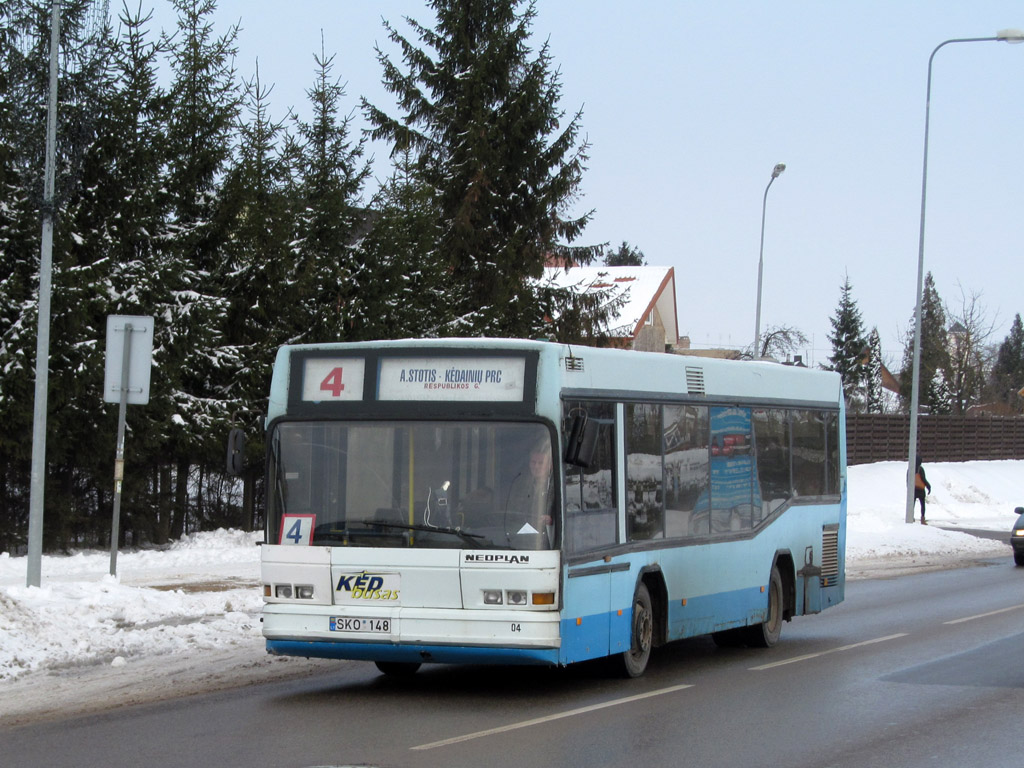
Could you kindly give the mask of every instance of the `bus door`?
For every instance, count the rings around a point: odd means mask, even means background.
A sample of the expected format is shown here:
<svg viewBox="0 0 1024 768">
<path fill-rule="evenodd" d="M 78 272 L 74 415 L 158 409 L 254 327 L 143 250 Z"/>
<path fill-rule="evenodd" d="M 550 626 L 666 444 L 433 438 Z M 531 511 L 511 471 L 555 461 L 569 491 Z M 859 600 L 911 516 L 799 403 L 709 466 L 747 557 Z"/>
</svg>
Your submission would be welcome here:
<svg viewBox="0 0 1024 768">
<path fill-rule="evenodd" d="M 619 607 L 612 604 L 613 580 L 628 575 L 629 564 L 614 562 L 606 553 L 619 542 L 620 516 L 617 501 L 617 476 L 619 472 L 615 459 L 615 404 L 596 402 L 565 402 L 566 432 L 577 417 L 585 415 L 595 429 L 595 444 L 584 465 L 564 464 L 564 545 L 567 564 L 564 568 L 564 600 L 562 616 L 562 661 L 567 662 L 605 656 L 617 650 L 613 645 L 613 621 Z"/>
</svg>

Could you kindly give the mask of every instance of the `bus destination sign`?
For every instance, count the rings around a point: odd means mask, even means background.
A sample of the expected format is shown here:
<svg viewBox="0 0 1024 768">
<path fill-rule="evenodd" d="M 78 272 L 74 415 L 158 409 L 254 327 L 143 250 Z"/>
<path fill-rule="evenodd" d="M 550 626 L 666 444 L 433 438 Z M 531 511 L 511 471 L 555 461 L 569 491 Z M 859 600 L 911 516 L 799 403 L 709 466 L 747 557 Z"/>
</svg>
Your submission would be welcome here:
<svg viewBox="0 0 1024 768">
<path fill-rule="evenodd" d="M 418 357 L 414 358 L 384 358 L 380 363 L 377 399 L 381 401 L 464 401 L 523 402 L 525 389 L 525 357 Z"/>
</svg>

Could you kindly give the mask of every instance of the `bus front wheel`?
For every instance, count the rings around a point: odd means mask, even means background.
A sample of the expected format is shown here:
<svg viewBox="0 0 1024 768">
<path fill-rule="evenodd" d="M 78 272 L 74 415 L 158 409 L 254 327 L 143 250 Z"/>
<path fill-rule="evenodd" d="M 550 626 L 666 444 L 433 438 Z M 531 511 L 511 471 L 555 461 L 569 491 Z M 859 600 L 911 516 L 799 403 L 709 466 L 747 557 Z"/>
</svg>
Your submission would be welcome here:
<svg viewBox="0 0 1024 768">
<path fill-rule="evenodd" d="M 633 678 L 641 676 L 647 667 L 653 643 L 653 637 L 654 617 L 650 595 L 646 585 L 641 582 L 638 586 L 633 600 L 631 626 L 630 649 L 622 653 L 621 657 L 623 670 L 626 676 Z"/>
</svg>

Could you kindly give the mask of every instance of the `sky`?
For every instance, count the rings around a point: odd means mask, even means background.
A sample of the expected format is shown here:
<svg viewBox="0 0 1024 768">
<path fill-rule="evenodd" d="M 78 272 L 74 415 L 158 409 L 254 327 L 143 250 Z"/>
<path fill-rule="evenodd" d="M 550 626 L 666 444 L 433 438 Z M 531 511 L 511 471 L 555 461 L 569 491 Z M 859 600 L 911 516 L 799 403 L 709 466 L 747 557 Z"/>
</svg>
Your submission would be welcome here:
<svg viewBox="0 0 1024 768">
<path fill-rule="evenodd" d="M 859 0 L 853 3 L 804 0 L 651 0 L 627 5 L 609 0 L 541 0 L 533 27 L 536 45 L 546 40 L 563 85 L 560 105 L 569 117 L 580 109 L 590 157 L 574 213 L 594 212 L 580 244 L 629 243 L 643 252 L 648 264 L 675 267 L 679 330 L 696 348 L 750 346 L 754 337 L 762 212 L 764 230 L 761 328 L 790 325 L 810 340 L 799 352 L 812 364 L 827 364 L 832 319 L 847 277 L 867 331 L 877 326 L 889 367 L 899 366 L 915 306 L 921 212 L 926 90 L 929 55 L 943 40 L 993 36 L 1002 29 L 1024 29 L 1024 6 L 1010 0 Z M 932 79 L 924 265 L 934 276 L 938 293 L 955 314 L 973 301 L 983 312 L 993 345 L 1003 341 L 1016 313 L 1023 313 L 1018 220 L 1024 205 L 1024 97 L 1024 45 L 987 42 L 946 45 L 936 56 Z M 435 19 L 424 0 L 218 0 L 215 29 L 240 22 L 236 66 L 240 77 L 251 78 L 258 59 L 261 81 L 272 84 L 271 111 L 280 118 L 291 108 L 308 117 L 306 90 L 314 83 L 314 52 L 334 54 L 334 73 L 347 89 L 342 108 L 354 110 L 354 127 L 368 127 L 357 107 L 361 96 L 395 116 L 401 114 L 383 87 L 374 45 L 401 61 L 380 20 L 388 19 L 411 40 L 417 39 L 402 19 L 408 15 L 430 29 Z M 141 0 L 155 11 L 154 25 L 170 30 L 175 20 L 169 0 Z M 378 179 L 388 175 L 388 146 L 371 146 Z M 775 164 L 786 163 L 785 171 L 764 195 Z"/>
<path fill-rule="evenodd" d="M 118 554 L 117 576 L 109 576 L 109 552 L 90 551 L 43 558 L 41 587 L 25 587 L 26 558 L 0 553 L 0 684 L 19 679 L 36 680 L 29 690 L 12 690 L 0 699 L 0 719 L 20 706 L 36 706 L 76 688 L 66 680 L 74 671 L 109 666 L 121 689 L 166 685 L 165 675 L 154 675 L 142 662 L 157 657 L 192 658 L 201 653 L 206 663 L 251 668 L 283 661 L 266 656 L 260 632 L 259 533 L 222 530 L 190 535 L 161 551 L 124 551 Z M 973 558 L 1004 557 L 1007 569 L 1014 568 L 1008 541 L 985 540 L 954 529 L 974 528 L 1005 532 L 1008 539 L 1024 478 L 1024 461 L 929 463 L 928 526 L 904 523 L 904 463 L 891 461 L 848 468 L 847 576 L 857 578 L 899 567 L 955 563 Z"/>
</svg>

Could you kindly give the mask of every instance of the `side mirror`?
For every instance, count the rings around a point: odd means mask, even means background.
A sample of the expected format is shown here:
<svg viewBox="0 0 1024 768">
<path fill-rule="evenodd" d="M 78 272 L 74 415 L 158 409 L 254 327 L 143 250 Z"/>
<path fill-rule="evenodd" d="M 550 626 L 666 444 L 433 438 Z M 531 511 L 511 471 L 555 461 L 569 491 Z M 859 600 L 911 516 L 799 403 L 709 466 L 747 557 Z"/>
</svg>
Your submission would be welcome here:
<svg viewBox="0 0 1024 768">
<path fill-rule="evenodd" d="M 241 475 L 244 467 L 245 455 L 245 445 L 246 441 L 245 434 L 240 428 L 234 428 L 229 432 L 227 450 L 227 457 L 226 466 L 228 474 L 235 476 Z"/>
<path fill-rule="evenodd" d="M 592 465 L 596 449 L 598 433 L 598 425 L 594 422 L 590 421 L 586 415 L 577 415 L 573 419 L 566 445 L 564 456 L 565 460 L 568 464 L 587 468 Z"/>
<path fill-rule="evenodd" d="M 1024 515 L 1024 506 L 1019 506 L 1014 510 L 1014 514 L 1019 515 Z"/>
</svg>

